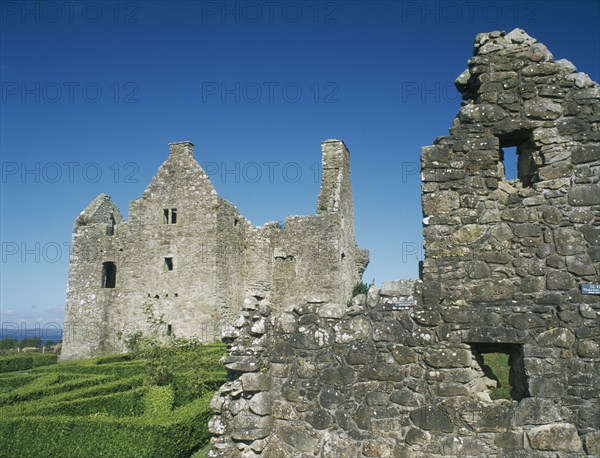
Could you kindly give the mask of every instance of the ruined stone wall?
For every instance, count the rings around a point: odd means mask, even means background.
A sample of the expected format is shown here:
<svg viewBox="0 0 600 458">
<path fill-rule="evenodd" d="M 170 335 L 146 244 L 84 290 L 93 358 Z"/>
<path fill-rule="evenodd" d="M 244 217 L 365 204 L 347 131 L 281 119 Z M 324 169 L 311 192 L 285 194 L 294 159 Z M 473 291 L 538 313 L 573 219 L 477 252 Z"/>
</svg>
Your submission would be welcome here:
<svg viewBox="0 0 600 458">
<path fill-rule="evenodd" d="M 422 159 L 425 256 L 423 273 L 426 302 L 459 305 L 495 302 L 553 304 L 594 300 L 580 295 L 579 284 L 597 281 L 600 270 L 600 88 L 583 73 L 577 73 L 573 64 L 565 59 L 556 61 L 544 46 L 518 29 L 505 36 L 500 31 L 476 37 L 474 58 L 470 59 L 468 69 L 456 80 L 465 100 L 448 136 L 438 138 L 433 146 L 423 148 Z M 507 181 L 502 159 L 507 147 L 517 147 L 519 178 Z"/>
<path fill-rule="evenodd" d="M 214 436 L 210 457 L 396 457 L 470 457 L 493 456 L 516 457 L 592 457 L 600 453 L 600 399 L 598 330 L 600 322 L 597 309 L 583 303 L 569 318 L 570 331 L 551 305 L 532 308 L 479 306 L 459 308 L 451 306 L 402 305 L 406 292 L 371 289 L 368 297 L 355 297 L 352 306 L 330 303 L 304 303 L 274 314 L 264 300 L 252 297 L 245 299 L 234 333 L 230 355 L 224 362 L 237 378 L 223 386 L 211 403 L 217 414 L 208 425 Z M 478 357 L 485 344 L 509 341 L 522 349 L 523 359 L 510 361 L 515 368 L 522 363 L 526 376 L 523 389 L 511 400 L 490 400 L 489 389 L 495 383 L 488 378 Z M 417 282 L 412 296 L 418 298 L 421 284 Z M 591 337 L 576 337 L 575 333 Z"/>
<path fill-rule="evenodd" d="M 67 289 L 68 319 L 65 326 L 62 352 L 65 358 L 74 358 L 89 354 L 97 354 L 103 352 L 105 312 L 105 307 L 115 299 L 114 289 L 98 290 L 102 280 L 102 263 L 111 259 L 105 253 L 114 253 L 113 238 L 109 235 L 114 229 L 114 225 L 122 223 L 122 217 L 118 209 L 106 194 L 100 194 L 75 220 L 72 242 L 71 265 L 76 264 L 79 268 L 70 270 Z"/>
<path fill-rule="evenodd" d="M 329 214 L 336 215 L 338 219 L 335 223 L 340 225 L 341 230 L 335 232 L 338 255 L 339 268 L 341 272 L 339 284 L 341 296 L 344 302 L 351 297 L 346 296 L 360 279 L 368 263 L 368 252 L 360 250 L 355 242 L 354 225 L 354 215 L 352 185 L 350 174 L 350 153 L 342 142 L 328 141 L 323 144 L 323 158 L 322 162 L 323 176 L 320 193 L 317 202 L 317 214 Z"/>
<path fill-rule="evenodd" d="M 69 359 L 122 351 L 125 338 L 136 332 L 148 333 L 152 321 L 161 320 L 160 333 L 186 337 L 196 336 L 208 342 L 220 338 L 221 330 L 233 324 L 238 305 L 247 293 L 276 298 L 282 307 L 315 292 L 321 295 L 323 300 L 347 301 L 369 258 L 363 256 L 360 263 L 355 262 L 355 253 L 359 253 L 354 241 L 352 206 L 348 152 L 342 141 L 323 142 L 323 157 L 336 162 L 335 173 L 324 173 L 322 187 L 332 193 L 331 210 L 323 210 L 317 215 L 287 218 L 285 229 L 271 223 L 256 229 L 239 212 L 235 206 L 218 196 L 207 175 L 193 157 L 193 145 L 188 142 L 170 144 L 169 156 L 140 198 L 131 202 L 128 221 L 123 221 L 117 208 L 106 195 L 100 196 L 89 205 L 75 223 L 65 322 L 65 342 L 62 359 Z M 106 288 L 103 284 L 103 265 L 112 262 L 116 270 L 116 283 Z"/>
<path fill-rule="evenodd" d="M 199 323 L 214 323 L 220 320 L 214 307 L 217 285 L 215 264 L 218 250 L 216 232 L 218 199 L 208 177 L 194 159 L 190 143 L 170 144 L 170 155 L 139 199 L 131 202 L 128 221 L 119 221 L 110 232 L 99 227 L 92 233 L 79 217 L 74 226 L 74 256 L 71 262 L 69 289 L 72 293 L 67 300 L 65 339 L 62 358 L 69 359 L 119 351 L 124 348 L 123 338 L 137 331 L 147 331 L 150 317 L 159 318 L 162 314 L 166 326 L 170 325 L 172 333 L 182 336 L 201 335 L 210 331 L 209 339 L 213 339 L 214 329 L 199 329 Z M 105 288 L 102 284 L 102 264 L 107 261 L 115 262 L 116 270 L 116 283 L 114 288 Z M 97 332 L 89 333 L 90 322 L 83 316 L 72 313 L 79 308 L 85 313 L 95 311 L 101 318 L 94 323 Z M 96 215 L 97 211 L 92 203 L 83 213 Z M 172 259 L 172 270 L 168 270 L 165 258 Z M 171 224 L 172 209 L 176 209 L 175 224 Z M 80 250 L 88 254 L 85 259 L 77 255 Z M 105 200 L 118 212 L 106 195 Z M 78 297 L 88 299 L 83 305 Z M 99 249 L 90 248 L 99 244 Z"/>
<path fill-rule="evenodd" d="M 262 297 L 269 297 L 271 292 L 274 268 L 274 249 L 272 241 L 275 239 L 276 235 L 281 229 L 278 222 L 269 222 L 261 227 L 250 227 L 247 232 L 246 245 L 246 281 L 244 290 L 252 295 L 258 295 Z M 236 304 L 232 304 L 233 309 Z"/>
<path fill-rule="evenodd" d="M 305 299 L 307 294 L 328 299 L 334 297 L 338 300 L 349 300 L 351 293 L 351 288 L 344 291 L 342 285 L 343 271 L 341 271 L 340 218 L 337 214 L 324 214 L 305 217 L 288 217 L 285 222 L 285 227 L 273 238 L 274 244 L 273 286 L 276 293 L 272 295 L 273 304 L 289 305 Z M 319 228 L 311 236 L 305 237 L 313 227 Z M 356 283 L 359 279 L 355 272 L 354 279 Z"/>
<path fill-rule="evenodd" d="M 219 208 L 217 214 L 217 243 L 216 260 L 217 284 L 215 290 L 215 294 L 217 298 L 216 306 L 219 311 L 219 322 L 231 323 L 239 311 L 237 306 L 244 297 L 245 263 L 246 235 L 247 229 L 250 225 L 248 221 L 240 215 L 236 207 L 224 199 L 219 198 Z"/>
<path fill-rule="evenodd" d="M 234 378 L 215 395 L 212 404 L 216 414 L 209 424 L 213 437 L 210 457 L 484 457 L 600 457 L 600 296 L 582 294 L 579 284 L 600 282 L 600 131 L 600 88 L 566 61 L 555 61 L 547 49 L 520 30 L 478 34 L 469 68 L 456 80 L 465 102 L 449 134 L 422 150 L 425 256 L 422 281 L 391 282 L 353 299 L 351 305 L 315 298 L 293 304 L 280 313 L 277 305 L 259 297 L 247 297 L 230 335 L 231 353 L 224 361 Z M 488 353 L 508 354 L 510 399 L 491 399 L 490 391 L 499 381 L 484 359 Z M 502 156 L 509 147 L 517 147 L 519 177 L 507 180 Z"/>
<path fill-rule="evenodd" d="M 344 303 L 350 300 L 352 289 L 360 279 L 368 261 L 368 255 L 364 260 L 354 240 L 354 222 L 352 189 L 350 177 L 350 154 L 343 142 L 335 140 L 329 140 L 322 143 L 322 162 L 323 174 L 321 188 L 317 203 L 317 214 L 307 216 L 291 216 L 285 219 L 285 226 L 273 234 L 272 242 L 274 263 L 273 268 L 273 285 L 275 293 L 271 297 L 272 303 L 282 307 L 304 301 L 308 296 L 325 301 L 336 301 Z"/>
</svg>

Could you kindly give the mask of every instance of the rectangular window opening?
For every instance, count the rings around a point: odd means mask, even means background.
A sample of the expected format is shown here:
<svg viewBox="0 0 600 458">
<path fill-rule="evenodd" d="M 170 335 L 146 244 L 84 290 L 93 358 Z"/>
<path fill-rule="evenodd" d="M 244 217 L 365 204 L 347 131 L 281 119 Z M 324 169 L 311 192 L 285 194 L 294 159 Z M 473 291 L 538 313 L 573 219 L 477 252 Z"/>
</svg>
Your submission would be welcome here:
<svg viewBox="0 0 600 458">
<path fill-rule="evenodd" d="M 165 257 L 164 260 L 164 270 L 167 271 L 172 271 L 173 269 L 173 258 L 171 257 Z"/>
<path fill-rule="evenodd" d="M 114 262 L 104 262 L 102 268 L 102 285 L 101 283 L 102 288 L 115 288 L 116 284 L 116 266 Z"/>
<path fill-rule="evenodd" d="M 524 365 L 523 347 L 521 344 L 505 343 L 471 343 L 471 350 L 482 371 L 487 378 L 496 381 L 496 387 L 491 389 L 489 395 L 492 400 L 501 399 L 509 399 L 519 401 L 530 396 Z"/>
<path fill-rule="evenodd" d="M 517 166 L 518 159 L 517 150 L 517 146 L 511 147 L 505 147 L 501 149 L 501 159 L 504 171 L 504 180 L 513 180 L 518 179 Z"/>
<path fill-rule="evenodd" d="M 172 326 L 173 325 L 169 324 L 167 326 L 167 335 L 170 336 L 172 335 Z"/>
<path fill-rule="evenodd" d="M 163 223 L 166 224 L 176 224 L 177 222 L 177 208 L 166 208 L 168 209 L 163 209 Z"/>
<path fill-rule="evenodd" d="M 531 138 L 531 131 L 518 131 L 498 137 L 500 146 L 499 155 L 498 172 L 501 179 L 512 181 L 513 180 L 519 180 L 523 187 L 531 187 L 535 182 L 539 181 L 538 168 L 539 170 L 539 152 L 537 152 Z"/>
</svg>

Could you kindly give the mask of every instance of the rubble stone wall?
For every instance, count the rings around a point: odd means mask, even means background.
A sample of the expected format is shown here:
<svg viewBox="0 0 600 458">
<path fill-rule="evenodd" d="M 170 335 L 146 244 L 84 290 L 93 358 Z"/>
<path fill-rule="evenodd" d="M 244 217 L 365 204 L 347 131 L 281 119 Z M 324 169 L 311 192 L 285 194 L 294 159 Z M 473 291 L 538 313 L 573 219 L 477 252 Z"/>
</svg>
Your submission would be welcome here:
<svg viewBox="0 0 600 458">
<path fill-rule="evenodd" d="M 247 297 L 230 336 L 232 347 L 225 363 L 234 377 L 212 399 L 216 414 L 209 426 L 213 436 L 210 457 L 484 457 L 600 457 L 600 295 L 584 294 L 584 284 L 600 284 L 600 87 L 566 60 L 556 60 L 544 46 L 518 28 L 510 33 L 492 32 L 476 36 L 474 56 L 456 83 L 465 101 L 449 133 L 422 150 L 422 196 L 425 251 L 422 280 L 391 282 L 354 298 L 350 304 L 314 299 L 290 305 L 282 312 L 263 296 Z M 484 360 L 487 353 L 508 354 L 510 399 L 491 399 L 490 391 L 499 381 Z M 517 178 L 507 176 L 508 154 L 516 154 Z"/>
<path fill-rule="evenodd" d="M 547 457 L 596 456 L 600 451 L 600 400 L 598 327 L 598 309 L 583 303 L 569 318 L 568 328 L 552 306 L 517 307 L 428 307 L 419 302 L 421 283 L 416 281 L 411 297 L 404 291 L 370 289 L 368 297 L 357 296 L 350 307 L 344 304 L 308 302 L 273 314 L 265 298 L 247 297 L 233 332 L 230 356 L 223 361 L 236 377 L 221 388 L 211 403 L 217 414 L 208 425 L 214 436 L 211 457 L 451 457 L 503 456 L 508 457 Z M 513 367 L 523 365 L 525 387 L 518 399 L 490 400 L 489 389 L 494 385 L 477 358 L 476 348 L 506 341 L 522 349 L 522 361 L 511 361 Z M 582 339 L 573 333 L 591 336 Z M 404 305 L 417 299 L 414 306 Z"/>
<path fill-rule="evenodd" d="M 517 28 L 506 36 L 500 32 L 477 35 L 474 56 L 456 82 L 465 100 L 448 136 L 437 138 L 433 146 L 424 147 L 422 153 L 422 199 L 424 219 L 425 258 L 423 269 L 425 302 L 459 306 L 477 303 L 504 303 L 557 305 L 595 300 L 581 295 L 578 284 L 597 282 L 600 268 L 600 87 L 565 59 L 556 61 L 546 47 Z M 505 172 L 506 154 L 516 155 L 507 147 L 516 147 L 521 178 L 508 180 Z"/>
</svg>

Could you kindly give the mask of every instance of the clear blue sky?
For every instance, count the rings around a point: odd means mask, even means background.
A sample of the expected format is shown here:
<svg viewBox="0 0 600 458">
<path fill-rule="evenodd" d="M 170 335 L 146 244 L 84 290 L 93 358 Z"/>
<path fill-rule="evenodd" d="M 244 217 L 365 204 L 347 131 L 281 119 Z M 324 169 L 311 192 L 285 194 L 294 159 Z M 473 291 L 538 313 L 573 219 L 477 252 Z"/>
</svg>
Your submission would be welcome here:
<svg viewBox="0 0 600 458">
<path fill-rule="evenodd" d="M 420 148 L 447 132 L 461 104 L 452 82 L 466 67 L 476 33 L 520 27 L 548 46 L 556 58 L 567 58 L 596 81 L 600 80 L 600 3 L 596 1 L 521 1 L 456 1 L 222 2 L 218 1 L 46 2 L 2 1 L 0 22 L 1 118 L 1 321 L 30 327 L 51 322 L 62 323 L 72 223 L 81 210 L 99 193 L 107 192 L 127 215 L 129 201 L 138 197 L 167 156 L 169 142 L 189 140 L 196 144 L 196 159 L 207 169 L 219 194 L 232 202 L 256 225 L 295 214 L 313 214 L 319 189 L 320 141 L 330 138 L 343 139 L 350 150 L 355 206 L 356 236 L 360 246 L 371 250 L 371 263 L 363 279 L 379 283 L 396 278 L 416 277 L 422 242 L 419 165 Z"/>
</svg>

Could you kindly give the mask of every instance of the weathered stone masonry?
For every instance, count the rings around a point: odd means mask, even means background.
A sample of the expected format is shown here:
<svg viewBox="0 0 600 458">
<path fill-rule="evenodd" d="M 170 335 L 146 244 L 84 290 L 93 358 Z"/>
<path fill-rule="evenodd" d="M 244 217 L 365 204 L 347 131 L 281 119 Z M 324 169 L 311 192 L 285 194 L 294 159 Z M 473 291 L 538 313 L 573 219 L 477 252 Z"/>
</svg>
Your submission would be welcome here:
<svg viewBox="0 0 600 458">
<path fill-rule="evenodd" d="M 511 301 L 549 305 L 594 300 L 579 294 L 578 283 L 596 280 L 600 260 L 598 207 L 600 203 L 600 133 L 598 128 L 600 110 L 598 86 L 566 60 L 554 61 L 549 51 L 526 34 L 517 30 L 506 36 L 494 33 L 478 36 L 475 55 L 456 83 L 463 95 L 464 103 L 447 137 L 438 138 L 433 146 L 425 147 L 422 154 L 424 234 L 426 256 L 423 270 L 424 292 L 426 303 L 454 305 Z M 502 159 L 504 147 L 517 146 L 520 179 L 509 181 L 504 179 Z"/>
<path fill-rule="evenodd" d="M 129 221 L 124 221 L 119 210 L 105 193 L 99 196 L 79 215 L 74 226 L 62 359 L 79 358 L 124 350 L 124 338 L 136 331 L 148 332 L 148 315 L 163 316 L 162 331 L 182 337 L 197 336 L 209 342 L 220 337 L 220 331 L 232 325 L 240 302 L 248 294 L 269 299 L 282 307 L 305 300 L 307 295 L 343 302 L 349 300 L 352 288 L 359 280 L 368 262 L 368 252 L 359 250 L 354 240 L 354 224 L 349 152 L 342 141 L 329 140 L 322 143 L 323 176 L 316 214 L 305 216 L 289 216 L 283 228 L 277 223 L 268 223 L 261 227 L 253 227 L 232 204 L 218 196 L 208 176 L 193 157 L 193 145 L 188 142 L 170 144 L 169 156 L 140 198 L 130 202 Z"/>
<path fill-rule="evenodd" d="M 231 352 L 225 363 L 236 377 L 212 399 L 216 415 L 208 425 L 214 436 L 210 456 L 217 457 L 567 457 L 600 457 L 600 296 L 581 294 L 580 284 L 600 283 L 600 87 L 566 60 L 556 61 L 544 46 L 518 29 L 508 34 L 494 32 L 478 35 L 468 68 L 455 82 L 465 101 L 449 133 L 422 150 L 423 198 L 425 253 L 422 281 L 393 283 L 353 299 L 350 307 L 344 302 L 309 300 L 287 306 L 283 312 L 261 296 L 247 296 L 231 335 Z M 510 354 L 511 399 L 491 401 L 488 392 L 493 383 L 481 356 L 491 351 Z M 504 177 L 503 148 L 517 147 L 519 178 L 510 181 Z"/>
</svg>

